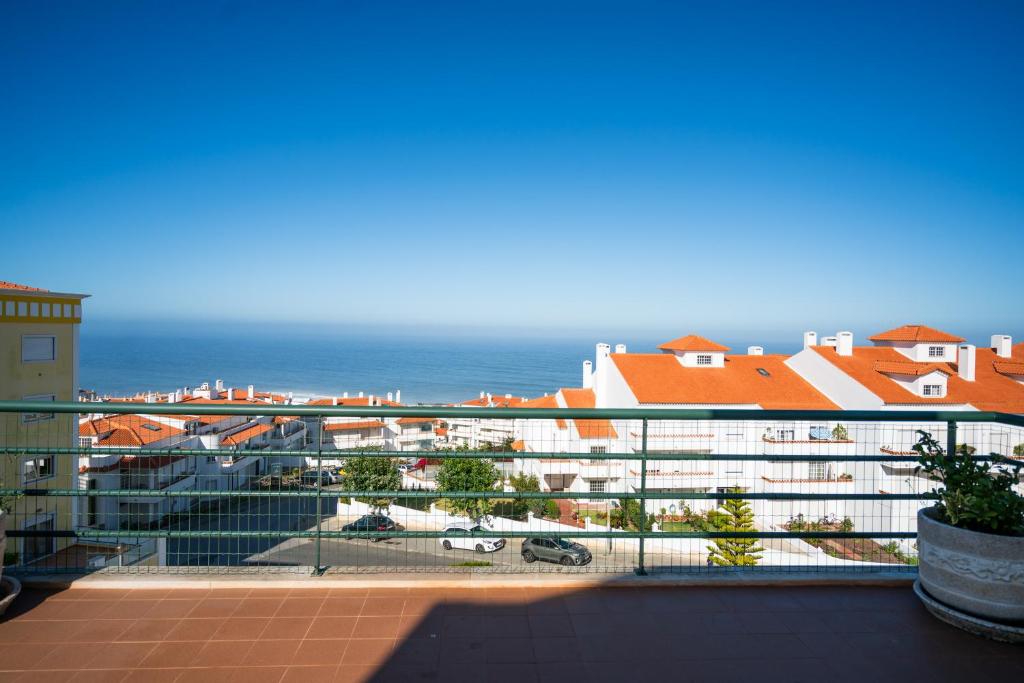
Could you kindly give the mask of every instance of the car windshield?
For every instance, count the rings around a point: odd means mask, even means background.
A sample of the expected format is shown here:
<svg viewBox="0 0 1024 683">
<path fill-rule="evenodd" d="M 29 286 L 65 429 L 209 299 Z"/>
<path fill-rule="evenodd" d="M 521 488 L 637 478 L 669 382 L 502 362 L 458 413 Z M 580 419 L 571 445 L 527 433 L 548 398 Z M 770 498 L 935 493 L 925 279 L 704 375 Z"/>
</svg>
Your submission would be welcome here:
<svg viewBox="0 0 1024 683">
<path fill-rule="evenodd" d="M 565 539 L 555 539 L 555 541 L 559 547 L 566 550 L 571 548 L 573 544 Z"/>
</svg>

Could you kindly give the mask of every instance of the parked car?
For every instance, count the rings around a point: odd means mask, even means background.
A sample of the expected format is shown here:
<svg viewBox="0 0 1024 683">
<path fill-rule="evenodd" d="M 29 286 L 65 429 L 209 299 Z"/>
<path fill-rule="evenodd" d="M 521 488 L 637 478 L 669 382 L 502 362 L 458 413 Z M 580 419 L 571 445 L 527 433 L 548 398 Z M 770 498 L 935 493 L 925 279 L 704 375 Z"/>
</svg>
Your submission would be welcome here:
<svg viewBox="0 0 1024 683">
<path fill-rule="evenodd" d="M 364 534 L 371 533 L 375 531 L 394 531 L 398 527 L 392 519 L 384 515 L 365 515 L 353 522 L 347 524 L 342 527 L 342 532 L 348 532 L 352 534 Z M 385 537 L 371 537 L 372 542 L 378 542 Z M 345 537 L 350 540 L 353 535 L 349 535 Z"/>
<path fill-rule="evenodd" d="M 484 533 L 492 530 L 481 525 L 459 524 L 451 524 L 444 529 L 445 537 L 438 540 L 440 544 L 446 551 L 455 548 L 473 550 L 479 553 L 494 552 L 499 550 L 505 546 L 505 540 L 501 538 L 490 538 L 471 535 L 475 533 Z"/>
<path fill-rule="evenodd" d="M 340 478 L 335 474 L 326 469 L 319 471 L 321 486 L 328 486 L 340 483 Z M 317 483 L 317 478 L 318 472 L 315 470 L 307 470 L 302 474 L 301 483 L 308 486 L 316 487 Z"/>
<path fill-rule="evenodd" d="M 413 471 L 414 465 L 407 463 L 400 463 L 397 468 L 400 473 L 405 473 Z"/>
<path fill-rule="evenodd" d="M 559 563 L 565 566 L 579 566 L 587 564 L 593 559 L 589 550 L 581 544 L 558 538 L 526 538 L 522 544 L 521 553 L 523 560 L 529 563 L 539 560 Z"/>
</svg>

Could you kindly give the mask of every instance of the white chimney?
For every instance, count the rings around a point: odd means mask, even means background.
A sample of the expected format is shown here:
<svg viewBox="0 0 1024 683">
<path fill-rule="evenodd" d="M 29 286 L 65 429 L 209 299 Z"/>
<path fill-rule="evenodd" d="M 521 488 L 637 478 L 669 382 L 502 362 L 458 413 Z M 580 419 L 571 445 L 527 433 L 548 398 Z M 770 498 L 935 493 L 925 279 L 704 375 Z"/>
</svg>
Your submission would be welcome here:
<svg viewBox="0 0 1024 683">
<path fill-rule="evenodd" d="M 598 343 L 596 346 L 596 354 L 595 371 L 600 372 L 604 366 L 610 354 L 611 348 L 609 344 L 603 343 Z"/>
<path fill-rule="evenodd" d="M 503 396 L 507 399 L 511 399 L 512 398 L 512 394 L 511 393 L 507 393 Z"/>
<path fill-rule="evenodd" d="M 376 404 L 374 403 L 375 399 L 374 396 L 372 393 L 368 395 L 368 406 L 372 406 Z"/>
<path fill-rule="evenodd" d="M 583 377 L 582 388 L 589 389 L 593 387 L 592 362 L 586 359 L 583 363 Z"/>
<path fill-rule="evenodd" d="M 760 356 L 764 354 L 764 349 L 760 346 L 749 346 L 747 350 L 748 355 L 753 356 Z"/>
<path fill-rule="evenodd" d="M 358 394 L 358 398 L 363 398 L 364 396 L 364 392 L 362 391 L 361 390 Z"/>
<path fill-rule="evenodd" d="M 249 384 L 247 388 L 248 390 L 248 399 L 250 400 L 254 400 L 255 398 L 255 389 L 253 384 Z"/>
<path fill-rule="evenodd" d="M 841 331 L 837 333 L 837 354 L 841 356 L 853 356 L 853 333 L 848 331 Z"/>
<path fill-rule="evenodd" d="M 816 332 L 812 331 L 806 331 L 803 335 L 803 346 L 806 350 L 806 348 L 812 347 L 817 345 L 817 336 Z"/>
<path fill-rule="evenodd" d="M 215 387 L 217 391 L 223 391 L 224 389 L 224 384 L 222 379 L 217 379 L 215 382 Z"/>
<path fill-rule="evenodd" d="M 348 392 L 343 392 L 342 397 L 342 398 L 346 399 L 350 396 L 348 396 Z"/>
<path fill-rule="evenodd" d="M 234 389 L 232 388 L 228 388 L 226 394 L 226 399 L 230 401 L 234 400 Z"/>
<path fill-rule="evenodd" d="M 991 340 L 991 347 L 999 357 L 1006 358 L 1012 358 L 1012 337 L 1008 335 L 992 335 Z"/>
<path fill-rule="evenodd" d="M 958 373 L 961 379 L 972 382 L 975 381 L 976 353 L 976 346 L 968 344 L 963 344 L 959 346 L 958 357 Z"/>
<path fill-rule="evenodd" d="M 624 354 L 627 352 L 627 348 L 625 344 L 620 344 L 615 345 L 615 353 L 618 354 Z"/>
<path fill-rule="evenodd" d="M 395 402 L 397 403 L 401 403 L 401 392 L 399 388 L 395 393 Z"/>
<path fill-rule="evenodd" d="M 486 397 L 488 405 L 490 405 L 492 402 L 493 397 L 491 393 L 487 392 Z"/>
<path fill-rule="evenodd" d="M 332 397 L 331 402 L 332 406 L 336 406 L 338 405 L 338 401 L 337 397 Z"/>
<path fill-rule="evenodd" d="M 484 399 L 486 395 L 484 391 L 481 391 L 479 395 L 480 400 L 481 399 Z"/>
<path fill-rule="evenodd" d="M 821 338 L 820 346 L 836 348 L 838 343 L 837 337 L 832 336 L 830 337 L 825 337 Z"/>
<path fill-rule="evenodd" d="M 392 392 L 388 392 L 386 395 L 386 400 L 389 402 L 393 402 L 393 394 Z"/>
</svg>

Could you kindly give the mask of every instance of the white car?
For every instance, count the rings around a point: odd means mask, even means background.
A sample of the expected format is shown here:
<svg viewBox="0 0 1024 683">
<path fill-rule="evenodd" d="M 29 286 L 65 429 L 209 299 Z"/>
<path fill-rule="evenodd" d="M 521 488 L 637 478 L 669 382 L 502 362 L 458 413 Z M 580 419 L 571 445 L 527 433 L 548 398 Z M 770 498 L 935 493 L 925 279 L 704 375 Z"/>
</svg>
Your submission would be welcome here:
<svg viewBox="0 0 1024 683">
<path fill-rule="evenodd" d="M 474 550 L 479 553 L 496 552 L 505 546 L 505 540 L 501 538 L 487 538 L 470 534 L 492 531 L 483 525 L 459 524 L 448 525 L 444 530 L 444 537 L 439 540 L 441 546 L 446 550 L 451 550 L 455 548 Z"/>
</svg>

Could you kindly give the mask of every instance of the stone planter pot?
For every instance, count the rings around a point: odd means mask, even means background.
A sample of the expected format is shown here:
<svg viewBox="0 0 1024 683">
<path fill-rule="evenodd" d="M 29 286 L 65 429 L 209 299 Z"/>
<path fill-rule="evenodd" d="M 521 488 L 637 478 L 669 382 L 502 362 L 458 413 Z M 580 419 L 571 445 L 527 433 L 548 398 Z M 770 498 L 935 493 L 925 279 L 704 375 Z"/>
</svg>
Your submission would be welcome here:
<svg viewBox="0 0 1024 683">
<path fill-rule="evenodd" d="M 924 589 L 933 599 L 962 612 L 993 622 L 1024 626 L 1024 536 L 1009 536 L 990 534 L 958 528 L 939 521 L 933 507 L 918 511 L 919 582 Z"/>
</svg>

